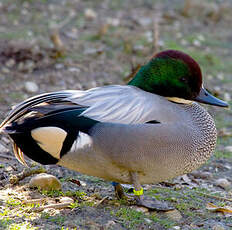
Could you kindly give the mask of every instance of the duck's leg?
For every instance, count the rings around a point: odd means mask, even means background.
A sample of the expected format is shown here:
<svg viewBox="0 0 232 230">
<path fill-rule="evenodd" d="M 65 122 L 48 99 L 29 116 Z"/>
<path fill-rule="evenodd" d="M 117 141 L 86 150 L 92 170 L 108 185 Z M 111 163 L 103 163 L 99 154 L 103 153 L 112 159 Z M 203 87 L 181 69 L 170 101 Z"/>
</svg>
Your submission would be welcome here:
<svg viewBox="0 0 232 230">
<path fill-rule="evenodd" d="M 136 172 L 132 172 L 130 173 L 131 179 L 132 184 L 133 182 L 134 188 L 134 193 L 137 204 L 137 205 L 146 207 L 146 208 L 154 210 L 161 211 L 173 210 L 174 208 L 169 206 L 167 203 L 161 202 L 152 197 L 144 196 L 143 193 L 143 189 L 139 182 L 137 173 Z"/>
<path fill-rule="evenodd" d="M 119 199 L 132 199 L 132 197 L 125 192 L 124 189 L 120 183 L 116 182 L 112 182 L 112 184 L 114 187 L 115 192 L 115 196 Z"/>
</svg>

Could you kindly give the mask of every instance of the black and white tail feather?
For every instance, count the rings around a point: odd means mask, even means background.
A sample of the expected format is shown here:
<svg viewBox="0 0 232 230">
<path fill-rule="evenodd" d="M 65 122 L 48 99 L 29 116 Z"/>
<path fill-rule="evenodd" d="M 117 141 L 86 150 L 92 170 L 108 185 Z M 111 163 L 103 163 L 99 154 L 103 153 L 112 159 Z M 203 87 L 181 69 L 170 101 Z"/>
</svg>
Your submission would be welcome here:
<svg viewBox="0 0 232 230">
<path fill-rule="evenodd" d="M 27 155 L 30 158 L 42 164 L 54 164 L 58 162 L 60 158 L 70 150 L 75 141 L 77 141 L 81 134 L 84 135 L 89 135 L 89 130 L 98 122 L 81 115 L 87 107 L 82 106 L 71 102 L 67 98 L 71 97 L 74 91 L 59 91 L 61 92 L 47 93 L 33 97 L 15 106 L 0 126 L 0 131 L 9 135 L 13 142 L 13 148 L 15 156 L 22 164 L 26 165 L 23 153 Z"/>
</svg>

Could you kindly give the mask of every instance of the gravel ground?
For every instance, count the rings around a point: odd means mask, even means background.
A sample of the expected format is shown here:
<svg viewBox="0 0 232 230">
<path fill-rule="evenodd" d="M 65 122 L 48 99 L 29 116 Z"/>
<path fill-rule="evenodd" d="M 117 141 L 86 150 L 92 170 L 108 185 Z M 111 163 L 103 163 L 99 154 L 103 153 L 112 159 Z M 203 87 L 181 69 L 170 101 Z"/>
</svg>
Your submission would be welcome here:
<svg viewBox="0 0 232 230">
<path fill-rule="evenodd" d="M 192 55 L 202 67 L 206 87 L 215 95 L 231 103 L 232 71 L 232 33 L 231 29 L 232 17 L 232 2 L 228 0 L 209 1 L 167 0 L 148 0 L 140 1 L 118 0 L 112 1 L 56 0 L 1 0 L 0 5 L 0 122 L 4 119 L 11 106 L 29 97 L 40 93 L 66 89 L 84 89 L 111 84 L 126 84 L 131 71 L 148 60 L 155 51 L 167 49 L 180 49 Z M 21 176 L 25 169 L 14 157 L 8 138 L 0 135 L 0 229 L 157 229 L 212 229 L 217 230 L 232 229 L 232 181 L 231 177 L 232 163 L 232 109 L 221 109 L 208 106 L 206 107 L 215 119 L 219 135 L 217 148 L 213 157 L 202 168 L 187 175 L 155 185 L 145 185 L 145 194 L 164 200 L 176 208 L 173 212 L 152 212 L 125 201 L 119 201 L 115 198 L 113 189 L 110 183 L 94 177 L 85 176 L 58 166 L 45 166 L 44 170 L 58 178 L 62 185 L 62 191 L 54 191 L 50 192 L 29 188 L 28 183 L 32 176 L 27 176 L 14 184 L 12 180 L 13 175 Z M 71 204 L 61 209 L 47 208 L 45 206 L 62 203 L 62 199 L 71 200 Z M 41 167 L 28 159 L 28 164 L 32 170 Z M 33 200 L 40 199 L 40 205 Z"/>
</svg>

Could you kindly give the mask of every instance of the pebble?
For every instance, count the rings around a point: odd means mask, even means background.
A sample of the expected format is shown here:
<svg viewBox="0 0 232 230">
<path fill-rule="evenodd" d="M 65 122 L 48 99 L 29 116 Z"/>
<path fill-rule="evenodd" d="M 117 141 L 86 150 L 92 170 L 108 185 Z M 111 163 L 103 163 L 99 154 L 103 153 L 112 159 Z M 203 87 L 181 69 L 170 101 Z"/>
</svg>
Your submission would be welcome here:
<svg viewBox="0 0 232 230">
<path fill-rule="evenodd" d="M 228 152 L 232 152 L 232 146 L 227 146 L 223 149 Z"/>
<path fill-rule="evenodd" d="M 64 64 L 60 63 L 56 63 L 58 64 L 55 64 L 55 69 L 59 69 L 57 70 L 62 69 L 64 68 Z"/>
<path fill-rule="evenodd" d="M 193 42 L 193 45 L 197 47 L 200 47 L 201 46 L 201 42 L 199 40 L 195 39 Z"/>
<path fill-rule="evenodd" d="M 2 67 L 1 71 L 6 74 L 11 72 L 10 71 L 8 68 L 4 67 Z"/>
<path fill-rule="evenodd" d="M 72 198 L 68 197 L 61 197 L 60 200 L 61 203 L 73 203 L 74 201 Z"/>
<path fill-rule="evenodd" d="M 222 189 L 227 189 L 231 187 L 231 183 L 225 178 L 219 178 L 221 179 L 217 179 L 215 182 L 215 184 L 219 187 L 224 188 Z"/>
<path fill-rule="evenodd" d="M 149 224 L 153 223 L 151 222 L 153 221 L 147 218 L 144 218 L 144 221 Z"/>
<path fill-rule="evenodd" d="M 152 19 L 149 17 L 140 17 L 138 20 L 138 21 L 140 25 L 146 27 L 144 26 L 148 26 L 152 23 Z"/>
<path fill-rule="evenodd" d="M 213 229 L 211 230 L 225 230 L 225 229 L 222 225 L 218 224 L 217 224 L 211 228 Z"/>
<path fill-rule="evenodd" d="M 165 212 L 165 213 L 167 216 L 168 217 L 172 220 L 176 221 L 180 221 L 182 218 L 182 217 L 181 213 L 177 210 L 175 210 L 177 209 L 173 210 Z"/>
<path fill-rule="evenodd" d="M 97 13 L 92 9 L 88 8 L 86 10 L 85 8 L 84 14 L 87 19 L 92 20 L 96 18 L 97 17 Z"/>
<path fill-rule="evenodd" d="M 205 179 L 212 179 L 213 177 L 212 173 L 208 172 L 206 172 L 194 171 L 189 174 L 196 178 Z"/>
<path fill-rule="evenodd" d="M 49 174 L 43 173 L 41 173 L 31 178 L 30 183 L 29 181 L 29 186 L 32 187 L 36 187 L 41 189 L 50 190 L 61 190 L 61 184 L 59 180 L 54 176 Z"/>
<path fill-rule="evenodd" d="M 34 93 L 38 92 L 39 88 L 37 84 L 33 82 L 30 81 L 26 81 L 28 82 L 25 82 L 25 90 L 29 93 Z"/>
<path fill-rule="evenodd" d="M 120 19 L 116 18 L 107 18 L 107 24 L 108 24 L 112 26 L 116 27 L 120 25 Z"/>
<path fill-rule="evenodd" d="M 230 93 L 226 92 L 224 94 L 224 100 L 227 101 L 231 101 L 231 97 Z"/>
<path fill-rule="evenodd" d="M 139 212 L 146 213 L 150 210 L 149 209 L 145 207 L 141 207 L 133 206 L 131 207 L 135 209 L 135 211 Z"/>
<path fill-rule="evenodd" d="M 9 59 L 5 64 L 7 67 L 12 68 L 15 64 L 15 60 L 13 59 Z"/>
<path fill-rule="evenodd" d="M 73 72 L 79 73 L 80 71 L 80 69 L 75 67 L 70 67 L 69 66 L 68 71 Z"/>
<path fill-rule="evenodd" d="M 172 229 L 176 230 L 180 230 L 181 229 L 180 226 L 173 226 Z"/>
</svg>

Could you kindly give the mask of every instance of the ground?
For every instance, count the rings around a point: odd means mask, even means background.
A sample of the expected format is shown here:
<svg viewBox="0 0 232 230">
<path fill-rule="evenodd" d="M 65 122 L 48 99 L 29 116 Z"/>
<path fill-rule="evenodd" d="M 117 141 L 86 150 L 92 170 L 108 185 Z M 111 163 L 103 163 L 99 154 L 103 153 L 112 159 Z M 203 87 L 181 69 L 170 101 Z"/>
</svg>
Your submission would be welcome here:
<svg viewBox="0 0 232 230">
<path fill-rule="evenodd" d="M 126 84 L 131 70 L 146 62 L 155 51 L 167 49 L 178 49 L 186 52 L 194 57 L 202 67 L 205 87 L 215 95 L 225 100 L 231 105 L 232 71 L 232 35 L 231 26 L 232 2 L 228 0 L 206 1 L 172 0 L 137 0 L 133 1 L 125 0 L 110 1 L 106 0 L 87 1 L 75 0 L 70 1 L 64 0 L 1 0 L 0 8 L 0 122 L 4 119 L 11 106 L 33 95 L 45 92 L 66 89 L 82 89 L 111 84 Z M 231 211 L 232 193 L 231 187 L 232 151 L 232 111 L 228 109 L 205 106 L 215 119 L 219 137 L 214 156 L 200 169 L 192 173 L 176 179 L 156 185 L 145 185 L 145 194 L 164 200 L 176 208 L 171 212 L 149 212 L 125 201 L 116 199 L 110 183 L 97 178 L 87 176 L 56 166 L 43 167 L 47 172 L 56 176 L 61 180 L 63 190 L 50 192 L 28 188 L 30 176 L 14 184 L 11 175 L 17 175 L 25 169 L 14 157 L 9 140 L 4 136 L 0 135 L 0 229 L 187 229 L 232 229 Z M 62 197 L 73 202 L 68 207 L 60 209 L 49 208 L 38 211 L 38 207 L 48 204 L 60 203 Z M 27 159 L 32 170 L 39 166 Z M 34 204 L 32 199 L 39 199 L 41 204 Z"/>
</svg>

